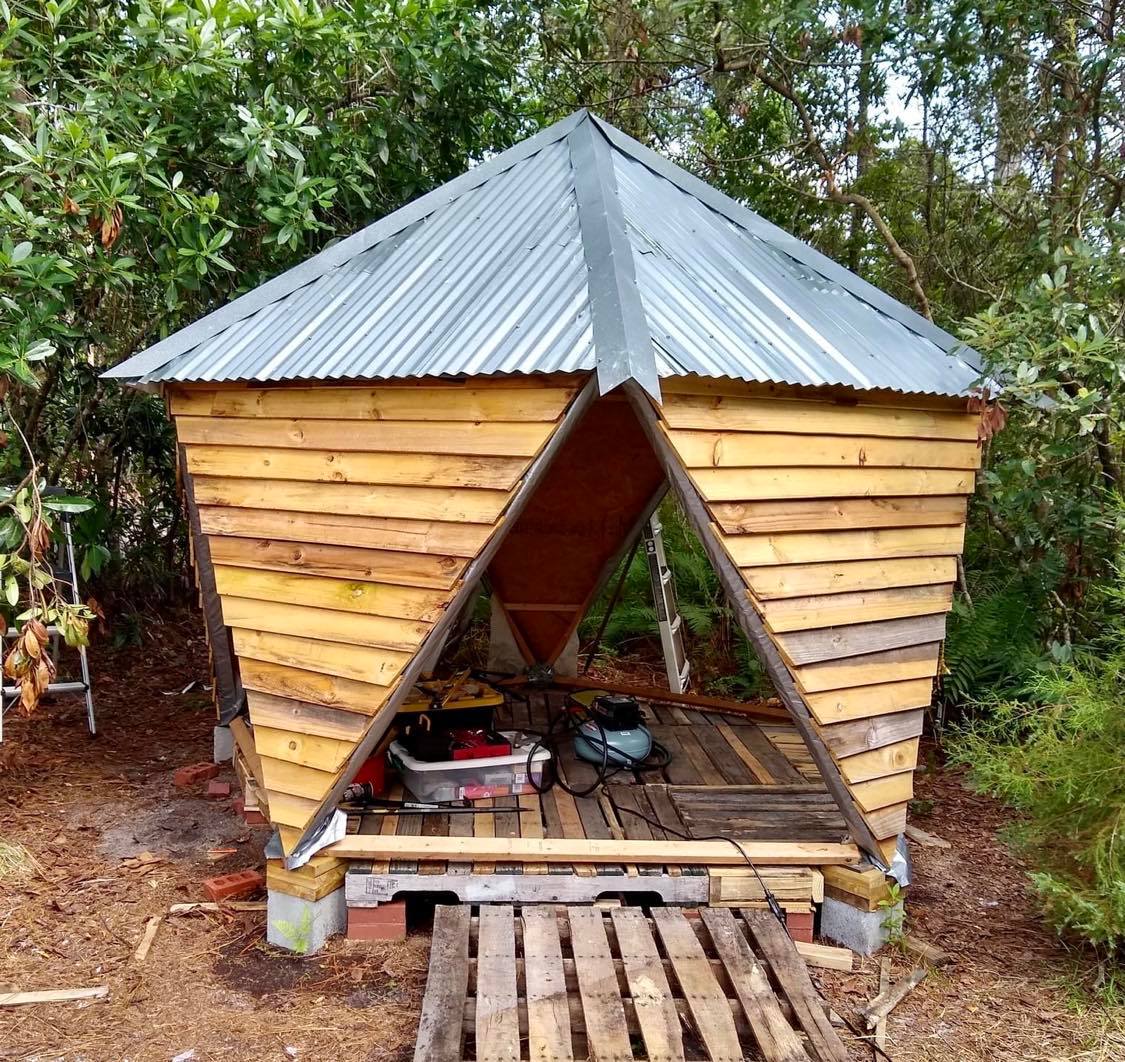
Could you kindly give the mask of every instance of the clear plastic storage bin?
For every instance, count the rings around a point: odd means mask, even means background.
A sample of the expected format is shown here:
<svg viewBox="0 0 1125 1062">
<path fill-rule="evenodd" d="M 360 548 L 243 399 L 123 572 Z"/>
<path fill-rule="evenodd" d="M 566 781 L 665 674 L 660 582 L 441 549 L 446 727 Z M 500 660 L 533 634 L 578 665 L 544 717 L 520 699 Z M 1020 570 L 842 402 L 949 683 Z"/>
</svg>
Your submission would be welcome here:
<svg viewBox="0 0 1125 1062">
<path fill-rule="evenodd" d="M 543 766 L 552 756 L 546 748 L 537 747 L 531 760 L 529 777 L 529 755 L 535 739 L 520 732 L 500 731 L 512 744 L 513 752 L 507 756 L 428 762 L 414 759 L 398 740 L 391 743 L 388 753 L 390 763 L 399 771 L 405 787 L 417 800 L 429 802 L 481 799 L 536 792 L 534 783 L 541 783 Z"/>
</svg>

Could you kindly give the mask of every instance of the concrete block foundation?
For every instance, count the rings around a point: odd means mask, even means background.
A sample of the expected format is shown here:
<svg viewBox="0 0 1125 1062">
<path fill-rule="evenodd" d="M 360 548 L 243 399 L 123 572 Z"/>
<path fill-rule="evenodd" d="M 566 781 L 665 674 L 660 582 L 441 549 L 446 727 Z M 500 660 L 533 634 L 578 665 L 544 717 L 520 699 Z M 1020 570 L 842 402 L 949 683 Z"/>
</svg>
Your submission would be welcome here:
<svg viewBox="0 0 1125 1062">
<path fill-rule="evenodd" d="M 217 764 L 230 762 L 233 758 L 235 744 L 232 732 L 229 726 L 216 725 L 213 729 L 213 762 Z"/>
<path fill-rule="evenodd" d="M 272 889 L 267 891 L 267 939 L 269 943 L 298 954 L 312 954 L 320 951 L 331 936 L 345 933 L 347 926 L 347 912 L 344 887 L 340 887 L 317 901 L 306 900 Z"/>
<path fill-rule="evenodd" d="M 903 906 L 901 902 L 893 907 L 871 911 L 865 911 L 832 897 L 825 897 L 821 913 L 820 933 L 823 937 L 865 956 L 878 951 L 888 940 L 891 926 L 902 923 Z"/>
</svg>

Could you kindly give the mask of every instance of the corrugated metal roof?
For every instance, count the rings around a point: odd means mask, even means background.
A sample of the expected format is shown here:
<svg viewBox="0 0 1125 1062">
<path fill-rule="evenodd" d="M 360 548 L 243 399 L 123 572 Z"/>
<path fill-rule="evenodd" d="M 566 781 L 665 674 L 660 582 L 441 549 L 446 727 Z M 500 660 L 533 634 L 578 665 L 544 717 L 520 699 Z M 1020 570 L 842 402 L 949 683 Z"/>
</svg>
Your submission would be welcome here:
<svg viewBox="0 0 1125 1062">
<path fill-rule="evenodd" d="M 875 308 L 830 279 L 775 248 L 620 151 L 614 157 L 619 194 L 631 242 L 640 297 L 647 314 L 660 376 L 693 375 L 806 385 L 841 384 L 862 389 L 886 388 L 911 392 L 960 392 L 978 380 L 978 370 Z"/>
<path fill-rule="evenodd" d="M 614 129 L 580 112 L 222 308 L 105 374 L 139 382 L 367 379 L 597 370 L 604 390 L 631 376 L 655 392 L 656 378 L 688 374 L 770 382 L 963 395 L 979 381 L 975 355 L 937 327 L 820 254 Z"/>
<path fill-rule="evenodd" d="M 240 321 L 148 376 L 147 380 L 213 381 L 226 380 L 314 380 L 578 370 L 593 366 L 593 348 L 576 205 L 566 142 L 546 146 L 530 164 L 507 170 L 300 289 Z"/>
</svg>

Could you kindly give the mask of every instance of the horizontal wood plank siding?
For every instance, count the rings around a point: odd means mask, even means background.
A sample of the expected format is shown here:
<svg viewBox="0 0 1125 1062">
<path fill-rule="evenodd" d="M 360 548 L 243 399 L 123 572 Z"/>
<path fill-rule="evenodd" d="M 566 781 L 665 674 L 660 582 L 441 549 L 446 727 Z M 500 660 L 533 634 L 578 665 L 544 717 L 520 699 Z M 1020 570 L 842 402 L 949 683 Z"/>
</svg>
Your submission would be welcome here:
<svg viewBox="0 0 1125 1062">
<path fill-rule="evenodd" d="M 925 708 L 930 703 L 956 572 L 956 558 L 963 548 L 967 502 L 979 465 L 978 416 L 948 400 L 886 395 L 857 403 L 853 397 L 723 381 L 676 379 L 665 391 L 661 413 L 664 429 L 708 506 L 716 533 L 743 574 L 750 598 L 762 617 L 852 795 L 881 844 L 903 829 Z"/>
<path fill-rule="evenodd" d="M 231 629 L 259 752 L 270 816 L 290 846 L 336 781 L 405 667 L 458 591 L 465 568 L 496 530 L 530 463 L 548 442 L 577 389 L 551 380 L 440 385 L 227 387 L 176 384 L 167 393 L 212 559 L 225 624 Z"/>
</svg>

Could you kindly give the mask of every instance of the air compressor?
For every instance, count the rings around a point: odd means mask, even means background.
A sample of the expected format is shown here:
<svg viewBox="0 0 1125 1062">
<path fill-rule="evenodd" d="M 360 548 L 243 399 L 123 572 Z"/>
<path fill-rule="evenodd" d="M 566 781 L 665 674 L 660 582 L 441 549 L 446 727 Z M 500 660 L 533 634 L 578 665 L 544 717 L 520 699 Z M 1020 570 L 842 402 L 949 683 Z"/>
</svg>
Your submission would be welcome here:
<svg viewBox="0 0 1125 1062">
<path fill-rule="evenodd" d="M 644 723 L 639 704 L 633 697 L 619 694 L 603 694 L 586 707 L 586 718 L 578 725 L 574 739 L 574 751 L 579 758 L 600 766 L 604 764 L 615 767 L 636 768 L 643 767 L 653 751 L 653 736 Z"/>
</svg>

